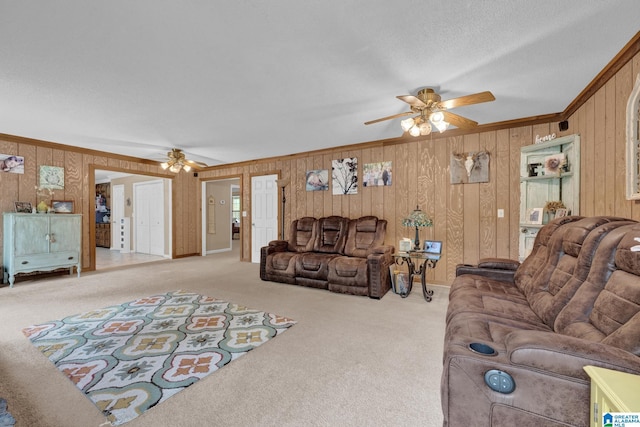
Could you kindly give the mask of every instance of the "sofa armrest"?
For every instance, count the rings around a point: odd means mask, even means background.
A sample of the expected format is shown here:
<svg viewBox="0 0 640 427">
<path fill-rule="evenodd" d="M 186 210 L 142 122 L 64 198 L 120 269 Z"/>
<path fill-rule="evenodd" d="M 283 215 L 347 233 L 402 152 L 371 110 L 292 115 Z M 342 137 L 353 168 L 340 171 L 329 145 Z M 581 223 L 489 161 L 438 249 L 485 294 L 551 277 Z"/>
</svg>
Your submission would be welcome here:
<svg viewBox="0 0 640 427">
<path fill-rule="evenodd" d="M 288 242 L 284 240 L 271 240 L 267 246 L 260 247 L 260 278 L 263 280 L 267 280 L 266 269 L 266 260 L 268 255 L 278 252 L 283 252 L 287 251 Z"/>
<path fill-rule="evenodd" d="M 516 271 L 512 270 L 497 268 L 479 267 L 481 266 L 466 264 L 458 264 L 456 267 L 456 277 L 466 274 L 470 274 L 482 276 L 494 280 L 513 283 Z"/>
<path fill-rule="evenodd" d="M 391 288 L 391 281 L 389 271 L 389 267 L 393 262 L 393 258 L 394 246 L 381 246 L 374 249 L 372 253 L 367 256 L 368 271 L 369 277 L 369 297 L 378 299 L 385 295 Z"/>
<path fill-rule="evenodd" d="M 287 251 L 288 243 L 288 241 L 284 240 L 273 240 L 268 243 L 267 250 L 267 254 L 273 253 L 276 252 L 283 252 Z"/>
<path fill-rule="evenodd" d="M 590 380 L 582 368 L 587 365 L 591 365 L 640 375 L 640 357 L 626 351 L 613 346 L 560 334 L 553 332 L 520 330 L 510 333 L 505 339 L 506 350 L 511 364 L 564 376 Z"/>
<path fill-rule="evenodd" d="M 386 254 L 390 255 L 394 253 L 395 251 L 395 247 L 391 245 L 382 245 L 384 246 L 379 246 L 374 248 L 371 250 L 371 254 Z"/>
<path fill-rule="evenodd" d="M 520 265 L 520 262 L 515 260 L 504 258 L 483 258 L 478 261 L 478 268 L 485 268 L 498 269 L 512 271 L 516 271 Z"/>
</svg>

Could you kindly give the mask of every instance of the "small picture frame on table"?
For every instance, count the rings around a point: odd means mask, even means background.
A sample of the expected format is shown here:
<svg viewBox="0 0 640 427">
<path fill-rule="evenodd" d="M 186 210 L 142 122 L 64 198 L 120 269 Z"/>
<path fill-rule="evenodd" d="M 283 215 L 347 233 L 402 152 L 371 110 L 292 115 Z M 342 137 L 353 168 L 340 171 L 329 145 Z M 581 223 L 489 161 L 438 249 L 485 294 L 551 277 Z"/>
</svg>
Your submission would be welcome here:
<svg viewBox="0 0 640 427">
<path fill-rule="evenodd" d="M 527 210 L 527 215 L 526 219 L 528 224 L 532 224 L 541 225 L 543 222 L 543 217 L 544 209 L 542 208 L 531 208 Z"/>
<path fill-rule="evenodd" d="M 555 212 L 554 218 L 559 218 L 564 217 L 568 215 L 568 209 L 564 208 L 557 208 Z"/>
<path fill-rule="evenodd" d="M 53 200 L 52 203 L 52 208 L 54 213 L 59 214 L 70 214 L 74 212 L 74 202 L 72 201 L 63 201 Z"/>
<path fill-rule="evenodd" d="M 16 201 L 14 202 L 15 212 L 18 213 L 31 213 L 33 212 L 32 205 L 30 202 L 24 202 Z"/>
</svg>

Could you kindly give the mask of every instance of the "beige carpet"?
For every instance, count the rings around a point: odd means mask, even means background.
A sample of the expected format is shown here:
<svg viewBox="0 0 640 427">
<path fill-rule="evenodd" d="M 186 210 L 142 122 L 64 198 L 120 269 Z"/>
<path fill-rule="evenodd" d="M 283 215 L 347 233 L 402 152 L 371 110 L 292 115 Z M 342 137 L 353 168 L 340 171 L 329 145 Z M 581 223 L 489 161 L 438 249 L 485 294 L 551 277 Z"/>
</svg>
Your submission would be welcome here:
<svg viewBox="0 0 640 427">
<path fill-rule="evenodd" d="M 235 251 L 208 256 L 170 260 L 84 274 L 80 278 L 65 276 L 20 282 L 12 289 L 0 287 L 0 396 L 5 398 L 18 427 L 58 426 L 73 427 L 101 426 L 106 420 L 89 400 L 44 357 L 20 332 L 23 327 L 138 298 L 179 289 L 200 293 L 295 319 L 299 323 L 285 334 L 255 350 L 126 424 L 131 427 L 172 426 L 442 426 L 439 390 L 444 322 L 449 287 L 433 286 L 435 293 L 432 303 L 425 302 L 417 283 L 411 295 L 405 299 L 390 293 L 380 300 L 336 294 L 321 290 L 260 281 L 258 264 L 240 263 Z"/>
</svg>

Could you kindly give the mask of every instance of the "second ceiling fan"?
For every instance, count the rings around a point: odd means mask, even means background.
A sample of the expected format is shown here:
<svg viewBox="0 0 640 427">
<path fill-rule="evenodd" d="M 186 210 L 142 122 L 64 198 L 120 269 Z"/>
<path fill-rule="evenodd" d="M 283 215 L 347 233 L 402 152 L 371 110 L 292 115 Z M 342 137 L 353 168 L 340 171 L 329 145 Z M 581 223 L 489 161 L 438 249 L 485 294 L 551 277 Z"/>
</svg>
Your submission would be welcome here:
<svg viewBox="0 0 640 427">
<path fill-rule="evenodd" d="M 427 135 L 431 133 L 433 125 L 441 132 L 444 132 L 450 124 L 458 128 L 467 129 L 475 127 L 479 123 L 456 114 L 446 111 L 452 108 L 476 104 L 495 100 L 494 96 L 491 92 L 487 91 L 442 101 L 440 95 L 430 88 L 426 88 L 419 91 L 416 96 L 410 95 L 397 96 L 397 98 L 407 103 L 410 107 L 410 111 L 405 112 L 389 116 L 366 122 L 365 125 L 368 125 L 409 115 L 417 115 L 414 117 L 402 120 L 401 125 L 403 130 L 413 136 Z"/>
</svg>

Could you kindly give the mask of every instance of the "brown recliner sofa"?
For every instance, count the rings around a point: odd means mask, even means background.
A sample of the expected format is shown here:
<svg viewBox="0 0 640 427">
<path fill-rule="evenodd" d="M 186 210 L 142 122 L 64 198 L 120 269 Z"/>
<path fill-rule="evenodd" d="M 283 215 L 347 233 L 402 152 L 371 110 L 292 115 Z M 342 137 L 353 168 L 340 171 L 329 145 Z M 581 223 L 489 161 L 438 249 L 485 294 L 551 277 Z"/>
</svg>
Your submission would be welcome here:
<svg viewBox="0 0 640 427">
<path fill-rule="evenodd" d="M 516 425 L 589 426 L 590 380 L 583 368 L 592 365 L 640 375 L 640 253 L 630 249 L 639 243 L 633 239 L 640 236 L 640 224 L 632 220 L 612 217 L 581 217 L 573 216 L 553 220 L 542 228 L 536 238 L 532 252 L 522 263 L 498 259 L 484 260 L 476 266 L 461 265 L 451 288 L 446 321 L 441 396 L 445 426 L 511 426 Z"/>
<path fill-rule="evenodd" d="M 356 219 L 349 219 L 338 215 L 321 218 L 305 217 L 293 221 L 290 228 L 290 237 L 288 241 L 276 240 L 261 248 L 260 276 L 262 280 L 280 282 L 324 289 L 341 293 L 381 298 L 390 288 L 389 266 L 394 262 L 393 258 L 394 246 L 384 244 L 387 221 L 373 216 L 366 216 Z"/>
</svg>

